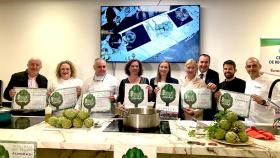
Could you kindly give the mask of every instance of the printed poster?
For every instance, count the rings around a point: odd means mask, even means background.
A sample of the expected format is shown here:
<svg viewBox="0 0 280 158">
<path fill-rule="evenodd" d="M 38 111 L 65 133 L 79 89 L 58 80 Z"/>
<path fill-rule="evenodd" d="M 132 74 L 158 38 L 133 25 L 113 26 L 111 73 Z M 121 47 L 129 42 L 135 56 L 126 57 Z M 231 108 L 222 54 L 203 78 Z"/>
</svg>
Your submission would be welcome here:
<svg viewBox="0 0 280 158">
<path fill-rule="evenodd" d="M 212 99 L 211 94 L 211 90 L 204 88 L 192 88 L 192 89 L 184 87 L 181 87 L 181 100 L 183 108 L 187 108 L 189 107 L 195 109 L 210 109 L 211 107 L 211 101 Z"/>
<path fill-rule="evenodd" d="M 147 84 L 125 84 L 125 93 L 124 104 L 126 108 L 144 107 L 147 107 L 148 103 L 148 93 Z"/>
<path fill-rule="evenodd" d="M 180 89 L 180 85 L 178 84 L 166 83 L 160 82 L 159 81 L 158 86 L 160 89 L 157 94 L 156 101 L 156 109 L 160 110 L 160 118 L 166 120 L 172 119 L 176 119 L 178 118 L 179 108 L 179 101 Z"/>
<path fill-rule="evenodd" d="M 157 150 L 155 146 L 151 146 L 137 145 L 128 145 L 119 144 L 115 145 L 114 146 L 114 158 L 156 158 L 157 156 Z"/>
<path fill-rule="evenodd" d="M 224 108 L 228 109 L 234 112 L 238 115 L 242 117 L 246 117 L 247 118 L 249 114 L 250 105 L 251 101 L 251 96 L 247 94 L 235 92 L 224 90 L 220 90 L 221 94 L 221 95 L 218 102 L 218 110 L 224 110 Z"/>
<path fill-rule="evenodd" d="M 13 98 L 12 107 L 13 109 L 17 109 L 26 110 L 24 109 L 33 110 L 44 110 L 47 103 L 47 89 L 43 88 L 29 88 L 19 87 L 15 87 L 16 94 L 15 95 Z"/>
<path fill-rule="evenodd" d="M 0 157 L 3 158 L 36 158 L 36 152 L 37 146 L 36 142 L 32 142 L 16 141 L 2 141 L 1 139 L 0 144 Z"/>
</svg>

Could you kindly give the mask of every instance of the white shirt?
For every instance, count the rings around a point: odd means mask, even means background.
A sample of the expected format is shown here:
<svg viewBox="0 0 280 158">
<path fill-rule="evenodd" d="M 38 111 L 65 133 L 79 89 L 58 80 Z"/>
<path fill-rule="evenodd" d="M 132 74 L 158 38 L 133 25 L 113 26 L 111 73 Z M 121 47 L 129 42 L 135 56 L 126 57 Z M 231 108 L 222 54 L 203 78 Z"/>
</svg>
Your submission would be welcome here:
<svg viewBox="0 0 280 158">
<path fill-rule="evenodd" d="M 275 110 L 272 108 L 267 107 L 262 105 L 257 104 L 255 101 L 251 100 L 251 102 L 249 114 L 249 118 L 245 119 L 256 123 L 271 123 L 271 125 L 274 121 Z M 250 95 L 255 94 L 260 96 L 265 99 L 269 98 L 268 97 L 269 89 L 271 85 L 272 81 L 267 77 L 269 76 L 262 75 L 261 76 L 253 80 L 249 77 L 246 81 L 246 84 L 245 93 Z M 280 95 L 276 87 L 276 90 L 273 91 L 274 97 L 277 97 L 277 95 Z"/>
<path fill-rule="evenodd" d="M 105 74 L 104 76 L 95 76 L 88 79 L 84 84 L 82 88 L 82 94 L 85 93 L 89 92 L 104 91 L 110 91 L 111 95 L 113 95 L 115 98 L 116 99 L 118 95 L 118 91 L 119 81 L 113 76 L 109 74 Z M 81 106 L 82 95 L 81 95 L 75 107 L 75 109 L 79 109 L 83 108 Z M 97 112 L 107 112 L 103 110 L 105 109 L 96 109 L 96 107 L 95 106 L 92 110 L 92 111 Z"/>
<path fill-rule="evenodd" d="M 62 79 L 58 79 L 57 82 L 50 84 L 50 87 L 48 88 L 55 90 L 66 88 L 71 87 L 79 87 L 77 86 L 82 87 L 83 85 L 83 81 L 79 79 L 75 78 L 71 78 L 67 80 Z"/>
</svg>

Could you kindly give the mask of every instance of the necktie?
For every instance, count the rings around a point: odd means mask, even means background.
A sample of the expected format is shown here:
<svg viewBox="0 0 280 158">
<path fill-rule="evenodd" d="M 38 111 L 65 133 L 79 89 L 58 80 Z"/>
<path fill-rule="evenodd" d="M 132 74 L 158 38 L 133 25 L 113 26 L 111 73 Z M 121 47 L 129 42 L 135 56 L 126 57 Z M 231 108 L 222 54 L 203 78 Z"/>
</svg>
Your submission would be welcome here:
<svg viewBox="0 0 280 158">
<path fill-rule="evenodd" d="M 204 74 L 202 73 L 198 75 L 200 76 L 199 77 L 202 79 L 203 79 Z"/>
</svg>

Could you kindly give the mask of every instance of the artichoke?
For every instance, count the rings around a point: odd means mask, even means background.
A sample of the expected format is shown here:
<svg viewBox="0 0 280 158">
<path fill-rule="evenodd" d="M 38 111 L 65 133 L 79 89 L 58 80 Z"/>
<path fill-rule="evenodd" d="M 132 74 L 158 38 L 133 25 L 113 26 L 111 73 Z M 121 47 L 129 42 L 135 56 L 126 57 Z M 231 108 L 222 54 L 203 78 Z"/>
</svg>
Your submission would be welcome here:
<svg viewBox="0 0 280 158">
<path fill-rule="evenodd" d="M 232 123 L 231 130 L 235 132 L 236 133 L 246 130 L 244 129 L 246 128 L 244 123 L 240 121 L 236 121 Z"/>
<path fill-rule="evenodd" d="M 235 132 L 230 131 L 226 133 L 225 138 L 226 142 L 231 143 L 239 143 L 240 141 L 239 137 L 238 136 Z"/>
<path fill-rule="evenodd" d="M 84 120 L 89 117 L 89 115 L 88 111 L 86 111 L 82 110 L 78 112 L 78 117 L 82 120 Z"/>
<path fill-rule="evenodd" d="M 87 128 L 91 128 L 93 126 L 94 122 L 95 121 L 91 118 L 88 118 L 84 120 L 84 124 Z"/>
<path fill-rule="evenodd" d="M 225 117 L 229 122 L 234 122 L 238 120 L 238 118 L 237 114 L 233 112 L 230 112 L 226 114 Z"/>
<path fill-rule="evenodd" d="M 238 136 L 240 140 L 240 142 L 244 142 L 243 143 L 248 141 L 249 138 L 245 131 L 242 131 L 238 133 Z"/>
<path fill-rule="evenodd" d="M 219 140 L 223 140 L 225 137 L 226 131 L 223 129 L 220 128 L 216 129 L 216 130 L 214 134 L 215 138 Z"/>
<path fill-rule="evenodd" d="M 63 116 L 66 117 L 68 119 L 73 120 L 75 117 L 76 119 L 77 113 L 75 109 L 66 109 L 65 111 L 64 109 Z"/>
<path fill-rule="evenodd" d="M 60 126 L 58 124 L 58 118 L 55 116 L 51 116 L 53 117 L 50 117 L 48 122 L 51 126 L 56 127 Z"/>
<path fill-rule="evenodd" d="M 219 124 L 220 128 L 221 128 L 227 131 L 228 130 L 231 128 L 231 122 L 227 121 L 229 120 L 223 119 L 219 121 Z"/>
<path fill-rule="evenodd" d="M 73 127 L 77 128 L 81 128 L 83 126 L 83 122 L 80 118 L 77 118 L 73 119 Z"/>
<path fill-rule="evenodd" d="M 68 119 L 63 119 L 62 122 L 61 126 L 62 124 L 62 128 L 64 128 L 68 129 L 72 127 L 72 121 Z"/>
</svg>

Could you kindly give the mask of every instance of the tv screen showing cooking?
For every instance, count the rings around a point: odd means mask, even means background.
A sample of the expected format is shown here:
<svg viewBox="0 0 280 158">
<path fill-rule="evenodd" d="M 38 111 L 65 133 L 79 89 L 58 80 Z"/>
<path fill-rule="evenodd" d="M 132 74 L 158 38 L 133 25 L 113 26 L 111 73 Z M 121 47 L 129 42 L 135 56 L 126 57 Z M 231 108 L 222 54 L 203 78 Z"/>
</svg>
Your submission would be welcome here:
<svg viewBox="0 0 280 158">
<path fill-rule="evenodd" d="M 184 5 L 182 6 L 101 6 L 101 45 L 100 54 L 102 58 L 109 62 L 126 62 L 132 59 L 137 59 L 143 62 L 152 62 L 154 63 L 166 60 L 173 63 L 182 63 L 189 59 L 193 59 L 197 60 L 199 55 L 200 41 L 200 5 Z"/>
</svg>

